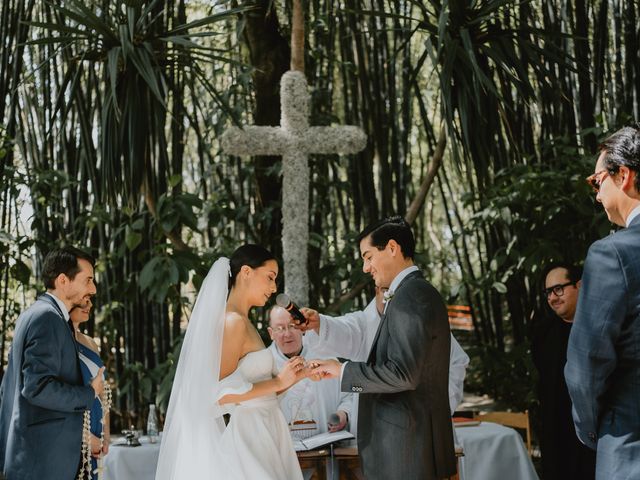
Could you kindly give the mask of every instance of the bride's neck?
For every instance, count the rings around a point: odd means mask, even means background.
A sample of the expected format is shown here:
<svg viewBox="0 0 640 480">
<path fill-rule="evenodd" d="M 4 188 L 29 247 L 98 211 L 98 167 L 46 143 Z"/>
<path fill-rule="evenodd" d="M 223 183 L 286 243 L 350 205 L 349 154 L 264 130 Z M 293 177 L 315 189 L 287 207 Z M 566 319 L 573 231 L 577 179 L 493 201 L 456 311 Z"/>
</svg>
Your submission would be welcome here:
<svg viewBox="0 0 640 480">
<path fill-rule="evenodd" d="M 233 311 L 243 316 L 248 317 L 248 313 L 252 306 L 249 301 L 247 295 L 244 295 L 237 287 L 233 287 L 229 294 L 227 301 L 227 311 Z"/>
</svg>

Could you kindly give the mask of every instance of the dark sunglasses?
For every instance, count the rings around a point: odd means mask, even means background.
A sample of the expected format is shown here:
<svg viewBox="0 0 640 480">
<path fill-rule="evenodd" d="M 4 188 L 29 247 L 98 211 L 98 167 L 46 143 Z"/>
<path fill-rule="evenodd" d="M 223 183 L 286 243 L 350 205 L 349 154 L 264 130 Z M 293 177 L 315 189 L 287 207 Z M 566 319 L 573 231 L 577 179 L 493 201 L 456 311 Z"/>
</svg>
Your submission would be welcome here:
<svg viewBox="0 0 640 480">
<path fill-rule="evenodd" d="M 607 169 L 603 169 L 598 171 L 586 178 L 586 182 L 589 184 L 595 193 L 599 192 L 601 184 L 609 173 Z M 605 174 L 602 177 L 601 174 Z"/>
</svg>

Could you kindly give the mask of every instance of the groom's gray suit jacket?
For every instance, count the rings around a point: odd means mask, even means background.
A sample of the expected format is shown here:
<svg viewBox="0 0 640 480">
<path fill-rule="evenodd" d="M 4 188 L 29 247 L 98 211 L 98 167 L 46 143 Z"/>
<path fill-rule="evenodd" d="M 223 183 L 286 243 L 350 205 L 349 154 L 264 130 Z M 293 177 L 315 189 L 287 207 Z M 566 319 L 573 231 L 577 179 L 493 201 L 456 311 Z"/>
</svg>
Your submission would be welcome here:
<svg viewBox="0 0 640 480">
<path fill-rule="evenodd" d="M 8 362 L 0 390 L 0 469 L 6 476 L 7 480 L 73 480 L 77 473 L 80 460 L 83 411 L 91 408 L 95 395 L 92 386 L 83 386 L 76 347 L 71 331 L 54 299 L 44 294 L 18 318 Z"/>
<path fill-rule="evenodd" d="M 455 473 L 456 465 L 448 396 L 448 378 L 450 347 L 450 334 L 446 306 L 436 289 L 424 279 L 419 272 L 412 272 L 402 281 L 389 301 L 382 319 L 367 362 L 350 362 L 345 365 L 342 380 L 342 391 L 359 392 L 358 445 L 364 475 L 369 480 L 427 480 L 445 478 Z"/>
</svg>

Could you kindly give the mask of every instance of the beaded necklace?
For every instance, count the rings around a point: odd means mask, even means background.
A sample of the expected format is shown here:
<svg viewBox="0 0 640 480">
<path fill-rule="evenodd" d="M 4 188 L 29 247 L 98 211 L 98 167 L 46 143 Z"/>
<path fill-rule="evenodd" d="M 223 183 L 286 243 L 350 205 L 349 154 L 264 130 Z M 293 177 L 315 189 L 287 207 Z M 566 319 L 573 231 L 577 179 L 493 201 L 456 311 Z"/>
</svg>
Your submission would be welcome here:
<svg viewBox="0 0 640 480">
<path fill-rule="evenodd" d="M 103 394 L 97 398 L 101 403 L 103 415 L 100 421 L 102 425 L 100 440 L 100 456 L 98 459 L 96 471 L 91 472 L 91 451 L 90 444 L 91 438 L 90 423 L 90 410 L 85 410 L 83 417 L 83 428 L 81 454 L 82 464 L 78 474 L 77 480 L 92 479 L 92 473 L 97 473 L 98 480 L 102 478 L 103 469 L 102 464 L 103 460 L 102 453 L 104 442 L 105 421 L 112 404 L 112 392 L 109 384 L 105 382 Z"/>
</svg>

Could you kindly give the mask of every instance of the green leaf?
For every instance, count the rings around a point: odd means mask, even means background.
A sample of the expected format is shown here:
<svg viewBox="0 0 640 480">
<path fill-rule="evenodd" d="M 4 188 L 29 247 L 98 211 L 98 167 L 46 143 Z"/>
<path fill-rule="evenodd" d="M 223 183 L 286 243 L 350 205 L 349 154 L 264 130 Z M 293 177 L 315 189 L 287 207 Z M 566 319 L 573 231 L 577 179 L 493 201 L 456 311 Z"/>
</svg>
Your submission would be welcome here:
<svg viewBox="0 0 640 480">
<path fill-rule="evenodd" d="M 255 6 L 246 6 L 244 7 L 240 7 L 234 8 L 190 22 L 179 26 L 165 33 L 165 36 L 173 36 L 183 32 L 185 33 L 192 29 L 209 25 L 246 12 L 259 8 Z"/>
<path fill-rule="evenodd" d="M 140 280 L 139 284 L 142 291 L 148 290 L 154 281 L 156 275 L 156 271 L 158 267 L 162 261 L 162 257 L 155 257 L 145 264 L 140 273 Z"/>
<path fill-rule="evenodd" d="M 497 292 L 502 294 L 506 294 L 508 290 L 505 284 L 500 282 L 495 282 L 492 284 L 492 288 L 496 290 Z"/>
<path fill-rule="evenodd" d="M 131 227 L 127 226 L 126 231 L 125 238 L 125 242 L 129 250 L 132 251 L 140 244 L 143 238 L 141 234 L 133 230 Z"/>
<path fill-rule="evenodd" d="M 165 106 L 165 101 L 164 96 L 160 89 L 161 80 L 159 71 L 155 68 L 150 57 L 145 49 L 137 48 L 129 52 L 128 58 L 131 60 L 137 71 L 143 79 L 153 94 L 163 107 Z"/>
<path fill-rule="evenodd" d="M 15 263 L 10 267 L 10 275 L 24 285 L 28 285 L 31 274 L 31 270 L 25 263 L 18 259 L 15 259 Z"/>
</svg>

